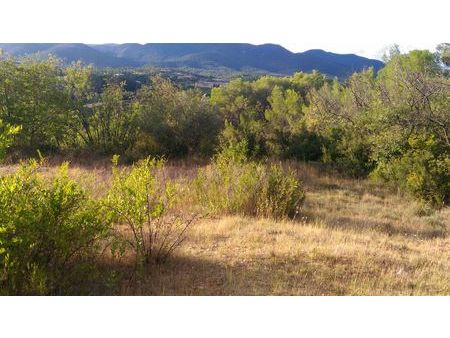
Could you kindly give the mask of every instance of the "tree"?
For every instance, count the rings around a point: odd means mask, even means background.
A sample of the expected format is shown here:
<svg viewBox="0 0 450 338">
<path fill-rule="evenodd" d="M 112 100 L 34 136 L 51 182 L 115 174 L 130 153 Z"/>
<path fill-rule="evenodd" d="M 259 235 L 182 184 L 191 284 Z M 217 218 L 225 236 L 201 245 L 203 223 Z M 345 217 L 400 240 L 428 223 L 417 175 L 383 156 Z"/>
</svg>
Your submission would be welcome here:
<svg viewBox="0 0 450 338">
<path fill-rule="evenodd" d="M 150 86 L 143 86 L 137 93 L 136 107 L 139 112 L 140 137 L 143 142 L 138 145 L 141 153 L 157 155 L 183 156 L 195 154 L 204 155 L 211 155 L 215 147 L 218 133 L 222 124 L 218 113 L 211 109 L 208 98 L 196 90 L 181 90 L 168 80 L 156 76 L 152 81 Z"/>
<path fill-rule="evenodd" d="M 134 106 L 130 94 L 124 91 L 124 83 L 118 84 L 108 84 L 101 95 L 98 103 L 93 106 L 93 113 L 88 122 L 88 130 L 87 139 L 91 138 L 93 146 L 105 154 L 122 153 L 133 147 L 138 132 L 137 121 L 137 111 Z"/>
<path fill-rule="evenodd" d="M 19 61 L 11 59 L 0 60 L 0 117 L 8 124 L 22 126 L 21 136 L 15 144 L 25 150 L 33 150 L 37 149 L 54 150 L 62 146 L 65 140 L 70 123 L 68 123 L 70 116 L 67 106 L 67 99 L 64 88 L 59 60 L 52 57 L 42 61 L 38 61 L 31 59 L 24 59 Z"/>
<path fill-rule="evenodd" d="M 385 52 L 382 58 L 385 63 L 388 63 L 392 58 L 401 54 L 400 48 L 398 44 L 392 44 L 394 45 L 389 46 L 388 50 Z"/>
<path fill-rule="evenodd" d="M 450 43 L 440 43 L 436 48 L 437 54 L 439 59 L 442 63 L 444 65 L 447 67 L 450 67 Z"/>
<path fill-rule="evenodd" d="M 74 143 L 74 147 L 81 147 L 87 145 L 94 145 L 94 140 L 91 131 L 89 121 L 92 114 L 92 109 L 95 105 L 93 102 L 96 96 L 93 91 L 93 68 L 90 66 L 85 66 L 80 62 L 76 62 L 65 69 L 65 88 L 69 101 L 69 109 L 71 110 L 72 120 L 72 125 L 69 131 L 72 136 L 72 142 Z M 82 142 L 78 142 L 80 138 Z"/>
<path fill-rule="evenodd" d="M 268 99 L 270 107 L 265 113 L 265 118 L 268 123 L 268 132 L 266 133 L 268 148 L 273 156 L 284 156 L 289 152 L 291 137 L 300 127 L 300 122 L 302 117 L 301 100 L 298 94 L 293 89 L 287 89 L 284 93 L 279 86 L 275 86 L 272 91 Z"/>
<path fill-rule="evenodd" d="M 311 90 L 309 96 L 310 105 L 307 116 L 313 121 L 313 128 L 322 138 L 322 161 L 336 165 L 341 170 L 350 176 L 365 176 L 372 170 L 374 164 L 371 158 L 371 121 L 375 116 L 372 109 L 374 84 L 373 71 L 370 69 L 364 72 L 353 74 L 343 85 L 335 81 L 332 85 L 326 84 L 318 90 Z"/>
<path fill-rule="evenodd" d="M 448 99 L 450 92 L 450 79 L 443 74 L 432 52 L 416 50 L 404 55 L 399 55 L 392 59 L 378 75 L 378 82 L 380 93 L 380 105 L 390 109 L 385 109 L 385 117 L 391 125 L 398 125 L 405 130 L 405 141 L 412 132 L 430 132 L 436 135 L 443 144 L 450 150 L 450 103 Z"/>
</svg>

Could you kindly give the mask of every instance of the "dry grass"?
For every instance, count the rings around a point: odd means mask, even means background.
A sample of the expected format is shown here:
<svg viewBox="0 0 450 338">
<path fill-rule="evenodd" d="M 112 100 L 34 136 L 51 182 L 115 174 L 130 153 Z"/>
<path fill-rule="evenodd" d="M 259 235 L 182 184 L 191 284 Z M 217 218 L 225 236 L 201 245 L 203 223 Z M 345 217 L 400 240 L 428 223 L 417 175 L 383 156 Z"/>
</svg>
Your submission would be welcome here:
<svg viewBox="0 0 450 338">
<path fill-rule="evenodd" d="M 301 221 L 276 221 L 235 217 L 209 218 L 193 226 L 185 243 L 166 264 L 153 269 L 146 282 L 138 286 L 123 284 L 120 294 L 183 295 L 450 295 L 450 239 L 448 235 L 450 223 L 450 209 L 432 210 L 385 188 L 364 180 L 351 180 L 324 173 L 321 169 L 310 165 L 295 164 L 298 173 L 304 181 L 307 193 Z M 110 182 L 108 164 L 97 167 L 75 166 L 69 172 L 96 195 L 101 195 Z M 196 169 L 187 166 L 170 166 L 166 175 L 176 178 L 192 177 Z M 14 166 L 0 168 L 0 174 L 16 170 Z M 50 176 L 55 169 L 51 167 L 46 170 Z M 122 263 L 126 267 L 128 263 L 126 258 Z"/>
<path fill-rule="evenodd" d="M 409 295 L 423 295 L 450 294 L 450 264 L 448 256 L 450 240 L 441 238 L 423 240 L 396 235 L 391 236 L 374 231 L 356 232 L 346 229 L 330 229 L 321 224 L 306 224 L 228 217 L 217 220 L 210 220 L 197 225 L 191 232 L 189 240 L 169 263 L 153 273 L 147 285 L 143 286 L 137 293 L 177 295 Z"/>
<path fill-rule="evenodd" d="M 307 196 L 302 219 L 298 222 L 229 217 L 207 220 L 197 225 L 191 230 L 188 240 L 173 259 L 153 275 L 138 293 L 177 295 L 450 295 L 450 240 L 448 233 L 450 222 L 450 209 L 432 210 L 402 196 L 365 180 L 357 181 L 324 174 L 319 169 L 309 165 L 297 164 L 298 174 L 303 178 L 307 191 Z"/>
</svg>

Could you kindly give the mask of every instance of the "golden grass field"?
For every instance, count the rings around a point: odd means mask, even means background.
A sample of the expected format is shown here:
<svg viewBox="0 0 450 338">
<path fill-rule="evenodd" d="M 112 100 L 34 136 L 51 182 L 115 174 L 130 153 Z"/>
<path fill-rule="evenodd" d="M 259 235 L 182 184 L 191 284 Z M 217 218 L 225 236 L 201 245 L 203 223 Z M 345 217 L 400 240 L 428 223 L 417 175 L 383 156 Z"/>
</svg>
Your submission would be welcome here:
<svg viewBox="0 0 450 338">
<path fill-rule="evenodd" d="M 124 282 L 118 294 L 163 295 L 450 295 L 450 208 L 435 210 L 426 207 L 394 191 L 369 181 L 346 179 L 326 172 L 312 165 L 292 164 L 303 180 L 306 191 L 306 197 L 301 216 L 295 220 L 278 221 L 225 215 L 205 218 L 190 227 L 187 240 L 164 265 L 153 268 L 146 281 L 137 286 Z M 101 194 L 109 180 L 109 166 L 73 166 L 69 173 L 95 194 Z M 179 164 L 166 166 L 168 176 L 179 180 L 188 179 L 195 174 L 195 167 Z M 14 166 L 0 167 L 0 174 L 16 170 Z M 124 269 L 132 261 L 130 257 L 123 260 Z M 51 166 L 46 169 L 51 174 L 55 168 Z"/>
</svg>

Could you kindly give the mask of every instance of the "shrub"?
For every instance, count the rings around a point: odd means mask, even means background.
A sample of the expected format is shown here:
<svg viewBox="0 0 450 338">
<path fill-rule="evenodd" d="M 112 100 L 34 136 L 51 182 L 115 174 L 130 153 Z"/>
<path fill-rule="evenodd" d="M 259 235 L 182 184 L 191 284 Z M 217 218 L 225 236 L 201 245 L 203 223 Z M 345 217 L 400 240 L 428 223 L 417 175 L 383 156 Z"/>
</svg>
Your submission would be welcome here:
<svg viewBox="0 0 450 338">
<path fill-rule="evenodd" d="M 321 136 L 314 132 L 310 131 L 307 128 L 303 127 L 296 133 L 293 133 L 289 138 L 284 150 L 281 156 L 287 159 L 295 159 L 305 161 L 317 161 L 321 159 L 322 155 L 322 149 L 324 144 L 324 140 Z"/>
<path fill-rule="evenodd" d="M 394 183 L 402 190 L 423 201 L 435 206 L 441 206 L 450 202 L 450 156 L 439 147 L 434 138 L 410 137 L 409 144 L 410 149 L 406 151 L 402 156 L 390 159 L 380 163 L 372 176 L 376 178 L 381 178 L 388 182 Z"/>
<path fill-rule="evenodd" d="M 209 212 L 215 213 L 219 213 L 223 212 L 233 214 L 239 213 L 248 214 L 256 213 L 255 204 L 256 206 L 255 196 L 261 169 L 254 163 L 243 163 L 241 164 L 233 163 L 216 162 L 204 169 L 199 169 L 197 177 L 194 181 L 197 202 L 206 207 Z"/>
<path fill-rule="evenodd" d="M 290 171 L 288 172 L 284 171 L 281 165 L 271 165 L 270 168 L 265 168 L 261 171 L 260 182 L 260 189 L 257 193 L 256 215 L 266 217 L 271 217 L 277 219 L 286 217 L 295 218 L 298 214 L 300 210 L 300 207 L 305 198 L 305 194 L 300 181 L 295 177 L 294 173 Z"/>
<path fill-rule="evenodd" d="M 5 124 L 0 118 L 0 160 L 2 160 L 6 154 L 6 151 L 9 146 L 11 146 L 13 140 L 13 136 L 19 132 L 21 128 L 16 126 L 15 127 L 8 124 Z"/>
<path fill-rule="evenodd" d="M 197 177 L 194 181 L 194 187 L 197 201 L 213 213 L 219 213 L 240 214 L 273 218 L 278 219 L 286 217 L 295 218 L 304 199 L 304 193 L 301 183 L 292 172 L 283 170 L 280 165 L 268 166 L 254 162 L 233 161 L 229 156 L 229 152 L 223 151 L 211 165 L 204 169 L 200 169 Z"/>
<path fill-rule="evenodd" d="M 144 86 L 136 93 L 136 107 L 139 114 L 138 123 L 141 138 L 133 151 L 136 157 L 143 154 L 162 155 L 173 157 L 180 157 L 191 155 L 210 156 L 215 147 L 218 134 L 222 125 L 222 120 L 216 111 L 212 110 L 207 97 L 197 90 L 182 90 L 166 79 L 157 76 L 151 79 L 151 86 Z"/>
<path fill-rule="evenodd" d="M 334 128 L 328 133 L 326 141 L 322 147 L 322 162 L 333 165 L 335 168 L 347 176 L 356 178 L 361 177 L 366 177 L 374 167 L 374 162 L 371 158 L 371 148 L 367 140 L 351 132 L 342 130 L 337 128 Z"/>
<path fill-rule="evenodd" d="M 109 225 L 99 211 L 98 205 L 94 200 L 90 199 L 79 185 L 68 177 L 68 164 L 61 165 L 57 175 L 48 182 L 38 174 L 39 165 L 34 161 L 29 164 L 23 164 L 17 172 L 0 178 L 0 292 L 6 294 L 65 294 L 82 291 L 80 289 L 93 274 L 92 258 L 99 253 L 101 241 L 107 236 Z"/>
<path fill-rule="evenodd" d="M 183 242 L 187 228 L 195 218 L 185 218 L 179 215 L 169 214 L 177 195 L 174 185 L 163 180 L 159 174 L 164 164 L 163 160 L 147 158 L 133 165 L 130 170 L 117 168 L 118 156 L 114 156 L 113 161 L 113 178 L 112 186 L 103 202 L 108 210 L 111 221 L 118 225 L 125 224 L 131 232 L 131 239 L 124 234 L 122 236 L 122 241 L 133 249 L 135 255 L 136 271 L 141 272 L 152 261 L 159 263 L 164 262 L 177 247 Z"/>
<path fill-rule="evenodd" d="M 116 152 L 124 153 L 131 148 L 135 144 L 136 130 L 139 130 L 137 123 L 137 118 L 138 114 L 136 110 L 130 102 L 132 99 L 132 94 L 125 91 L 125 83 L 115 84 L 109 82 L 101 94 L 99 103 L 93 107 L 93 111 L 86 123 L 88 127 L 84 137 L 90 149 L 94 149 L 104 154 L 113 154 Z"/>
</svg>

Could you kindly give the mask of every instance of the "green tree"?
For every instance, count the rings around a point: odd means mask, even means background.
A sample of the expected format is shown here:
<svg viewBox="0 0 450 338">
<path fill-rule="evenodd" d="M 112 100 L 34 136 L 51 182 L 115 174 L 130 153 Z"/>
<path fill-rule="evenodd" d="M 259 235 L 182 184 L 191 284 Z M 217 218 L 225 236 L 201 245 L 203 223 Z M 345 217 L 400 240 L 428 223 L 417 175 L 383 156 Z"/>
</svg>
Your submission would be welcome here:
<svg viewBox="0 0 450 338">
<path fill-rule="evenodd" d="M 439 60 L 447 67 L 450 67 L 450 43 L 440 43 L 436 48 Z"/>
<path fill-rule="evenodd" d="M 65 69 L 65 74 L 64 78 L 65 82 L 65 88 L 69 101 L 69 108 L 71 112 L 72 119 L 71 120 L 72 124 L 69 132 L 72 137 L 70 141 L 73 141 L 73 147 L 82 147 L 86 145 L 93 145 L 95 141 L 91 133 L 90 124 L 90 119 L 93 113 L 94 101 L 96 98 L 93 88 L 93 68 L 90 66 L 85 66 L 80 62 L 76 62 Z"/>
<path fill-rule="evenodd" d="M 345 173 L 352 176 L 366 176 L 373 168 L 374 164 L 371 158 L 371 140 L 373 120 L 377 116 L 373 112 L 373 107 L 376 88 L 373 70 L 369 69 L 363 72 L 353 74 L 343 85 L 335 81 L 332 85 L 326 84 L 318 90 L 314 89 L 310 91 L 309 98 L 310 103 L 309 116 L 313 121 L 314 129 L 324 138 L 323 147 L 323 162 L 334 164 Z"/>
<path fill-rule="evenodd" d="M 17 140 L 16 145 L 22 149 L 33 151 L 37 149 L 46 150 L 56 150 L 64 144 L 69 126 L 70 115 L 67 106 L 67 98 L 65 94 L 60 64 L 57 59 L 51 57 L 42 61 L 37 61 L 33 59 L 26 59 L 18 61 L 12 59 L 0 60 L 0 117 L 8 124 L 22 126 L 21 138 Z"/>
<path fill-rule="evenodd" d="M 272 91 L 268 99 L 270 107 L 265 113 L 265 118 L 268 124 L 268 131 L 266 135 L 268 145 L 268 149 L 272 155 L 279 156 L 285 156 L 290 146 L 291 136 L 296 133 L 299 129 L 302 116 L 301 101 L 299 96 L 293 89 L 288 89 L 284 92 L 279 86 L 275 86 Z"/>
<path fill-rule="evenodd" d="M 100 96 L 99 102 L 93 105 L 93 112 L 88 121 L 88 131 L 86 134 L 86 139 L 91 141 L 93 147 L 106 154 L 117 153 L 123 153 L 133 147 L 138 132 L 137 119 L 137 110 L 133 104 L 131 94 L 124 91 L 124 83 L 118 84 L 108 84 Z"/>
<path fill-rule="evenodd" d="M 168 80 L 156 76 L 152 81 L 150 86 L 143 86 L 137 94 L 136 107 L 139 112 L 140 140 L 138 146 L 140 152 L 145 154 L 179 156 L 194 155 L 211 155 L 215 147 L 218 133 L 222 122 L 217 112 L 212 110 L 208 99 L 203 94 L 196 90 L 181 90 Z"/>
</svg>

